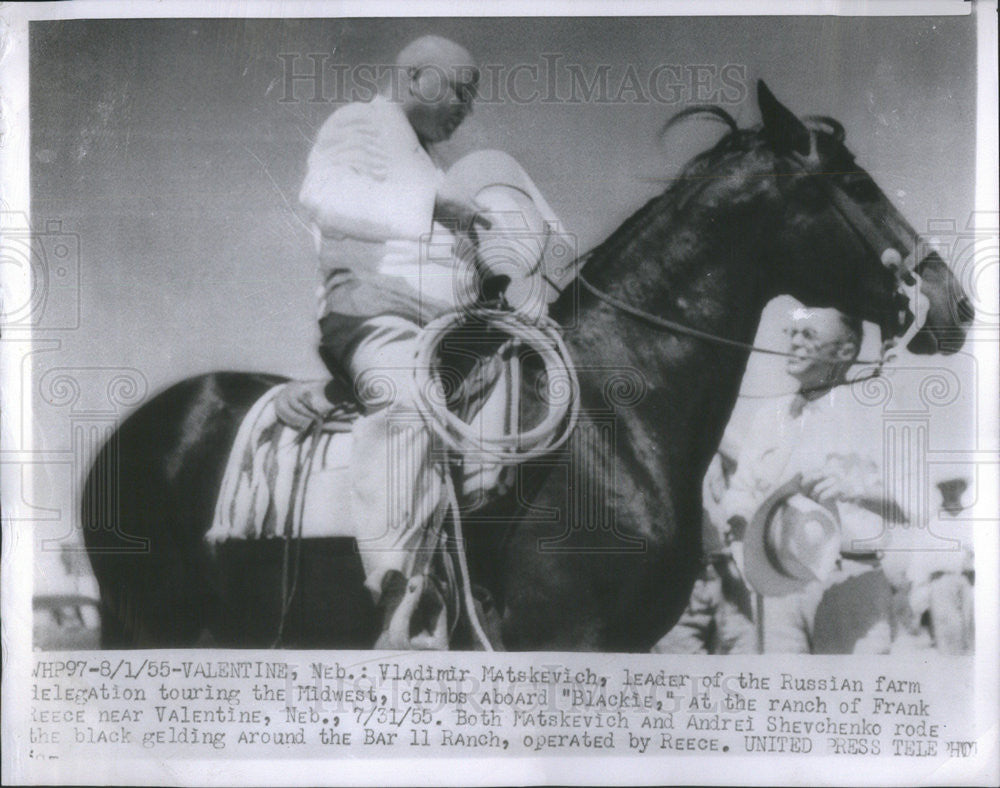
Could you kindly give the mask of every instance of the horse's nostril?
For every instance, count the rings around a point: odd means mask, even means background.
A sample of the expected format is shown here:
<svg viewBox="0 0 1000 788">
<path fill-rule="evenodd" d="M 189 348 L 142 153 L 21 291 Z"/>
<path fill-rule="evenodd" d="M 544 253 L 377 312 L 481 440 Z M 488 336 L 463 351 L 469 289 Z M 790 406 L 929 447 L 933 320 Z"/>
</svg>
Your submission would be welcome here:
<svg viewBox="0 0 1000 788">
<path fill-rule="evenodd" d="M 958 315 L 962 323 L 968 323 L 973 321 L 975 316 L 975 310 L 972 304 L 968 298 L 962 297 L 957 305 Z"/>
</svg>

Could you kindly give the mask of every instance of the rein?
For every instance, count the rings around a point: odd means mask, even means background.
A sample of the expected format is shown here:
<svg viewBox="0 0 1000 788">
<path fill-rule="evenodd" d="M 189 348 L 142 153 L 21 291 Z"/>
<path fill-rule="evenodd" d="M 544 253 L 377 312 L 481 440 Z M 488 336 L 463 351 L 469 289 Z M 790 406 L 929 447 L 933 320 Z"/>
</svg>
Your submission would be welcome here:
<svg viewBox="0 0 1000 788">
<path fill-rule="evenodd" d="M 666 319 L 640 309 L 618 299 L 598 289 L 584 277 L 582 273 L 578 273 L 577 278 L 586 290 L 602 301 L 635 319 L 649 324 L 660 330 L 690 336 L 720 345 L 728 346 L 761 354 L 789 358 L 803 358 L 791 353 L 726 338 L 674 321 Z M 881 377 L 883 366 L 889 356 L 884 355 L 877 360 L 855 360 L 849 363 L 853 365 L 874 365 L 874 369 L 869 374 L 841 381 L 827 386 L 803 389 L 798 390 L 805 393 L 824 388 L 855 384 Z M 739 395 L 745 399 L 767 399 L 780 397 L 792 392 L 783 392 L 779 394 L 757 395 Z M 806 355 L 804 358 L 815 358 Z"/>
<path fill-rule="evenodd" d="M 803 358 L 795 354 L 727 338 L 658 316 L 640 309 L 616 298 L 596 287 L 585 278 L 582 273 L 578 273 L 577 278 L 585 289 L 600 300 L 635 319 L 649 324 L 664 331 L 685 335 L 711 342 L 716 344 L 733 347 L 761 354 L 790 358 Z M 881 365 L 884 359 L 872 360 L 852 360 L 851 365 Z"/>
<path fill-rule="evenodd" d="M 844 381 L 835 385 L 848 385 L 880 377 L 884 364 L 891 358 L 890 349 L 895 345 L 907 343 L 919 329 L 923 322 L 919 307 L 920 276 L 903 263 L 899 253 L 857 205 L 837 186 L 819 179 L 818 183 L 831 204 L 851 230 L 876 254 L 880 254 L 883 264 L 894 268 L 904 284 L 911 288 L 910 307 L 914 318 L 909 328 L 891 343 L 884 344 L 881 356 L 877 359 L 856 359 L 848 363 L 852 366 L 871 365 L 875 367 L 871 374 Z M 577 279 L 590 294 L 617 310 L 657 329 L 755 353 L 787 358 L 803 358 L 795 354 L 727 338 L 672 320 L 664 318 L 636 307 L 601 290 L 588 281 L 582 270 L 587 259 L 593 254 L 592 250 L 583 254 L 577 264 Z M 793 152 L 793 159 L 804 175 L 813 176 L 819 163 L 814 134 L 812 137 L 812 149 L 807 157 Z"/>
</svg>

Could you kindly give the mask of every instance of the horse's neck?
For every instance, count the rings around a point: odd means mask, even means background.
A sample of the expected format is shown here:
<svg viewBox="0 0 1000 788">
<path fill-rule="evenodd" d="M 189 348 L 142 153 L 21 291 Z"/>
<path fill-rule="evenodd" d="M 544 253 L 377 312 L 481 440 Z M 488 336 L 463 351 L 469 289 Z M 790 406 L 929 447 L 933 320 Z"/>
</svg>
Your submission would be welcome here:
<svg viewBox="0 0 1000 788">
<path fill-rule="evenodd" d="M 577 331 L 572 333 L 571 344 L 584 386 L 592 389 L 591 401 L 607 397 L 607 379 L 616 369 L 631 376 L 646 391 L 637 402 L 616 410 L 616 422 L 629 438 L 617 442 L 618 452 L 632 455 L 630 463 L 644 476 L 665 478 L 673 487 L 699 480 L 719 443 L 737 396 L 750 352 L 654 327 L 627 315 L 595 297 L 588 296 L 581 301 Z M 765 285 L 754 262 L 753 233 L 749 228 L 741 246 L 719 243 L 677 262 L 657 260 L 654 255 L 624 254 L 590 278 L 601 290 L 645 311 L 725 339 L 752 343 L 765 302 Z M 662 249 L 683 248 L 692 239 L 673 239 Z M 729 228 L 726 239 L 739 237 L 739 228 Z"/>
</svg>

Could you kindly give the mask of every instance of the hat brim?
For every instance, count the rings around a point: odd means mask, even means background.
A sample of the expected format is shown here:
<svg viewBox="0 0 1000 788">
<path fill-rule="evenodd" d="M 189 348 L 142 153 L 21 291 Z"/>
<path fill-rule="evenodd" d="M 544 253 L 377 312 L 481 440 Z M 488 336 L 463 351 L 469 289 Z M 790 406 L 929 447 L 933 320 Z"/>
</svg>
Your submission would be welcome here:
<svg viewBox="0 0 1000 788">
<path fill-rule="evenodd" d="M 801 492 L 801 474 L 796 476 L 774 490 L 756 511 L 744 534 L 744 571 L 747 582 L 759 593 L 765 596 L 785 596 L 801 590 L 808 585 L 809 581 L 782 573 L 774 564 L 768 555 L 766 543 L 768 527 L 776 509 L 789 498 Z"/>
</svg>

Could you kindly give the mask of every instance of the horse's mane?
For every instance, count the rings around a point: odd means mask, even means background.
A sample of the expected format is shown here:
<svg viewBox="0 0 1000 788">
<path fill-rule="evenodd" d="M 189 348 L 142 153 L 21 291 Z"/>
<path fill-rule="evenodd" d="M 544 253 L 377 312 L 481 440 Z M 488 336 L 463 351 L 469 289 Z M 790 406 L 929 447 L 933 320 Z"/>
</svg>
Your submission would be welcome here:
<svg viewBox="0 0 1000 788">
<path fill-rule="evenodd" d="M 683 209 L 691 200 L 711 183 L 718 180 L 718 172 L 724 163 L 740 161 L 770 148 L 761 124 L 752 128 L 740 128 L 734 118 L 723 108 L 711 105 L 686 108 L 672 117 L 664 125 L 660 132 L 661 137 L 680 122 L 699 115 L 711 117 L 725 124 L 730 130 L 710 148 L 696 155 L 688 161 L 663 192 L 648 201 L 628 218 L 604 241 L 585 254 L 580 262 L 594 270 L 600 270 L 605 260 L 619 258 L 626 246 L 668 224 L 679 210 Z M 841 144 L 845 136 L 843 126 L 835 119 L 825 116 L 808 116 L 801 120 L 820 136 L 826 136 Z M 737 182 L 732 188 L 742 188 Z"/>
<path fill-rule="evenodd" d="M 652 198 L 630 216 L 606 239 L 581 257 L 576 264 L 582 269 L 596 274 L 609 267 L 604 264 L 621 260 L 627 248 L 641 240 L 659 232 L 671 222 L 677 211 L 713 180 L 711 176 L 727 159 L 740 158 L 764 147 L 765 142 L 759 129 L 741 129 L 726 111 L 718 107 L 693 107 L 682 111 L 667 121 L 660 133 L 661 136 L 683 119 L 699 114 L 708 114 L 726 123 L 730 130 L 710 148 L 694 156 L 681 170 L 664 192 Z M 568 288 L 552 307 L 554 316 L 560 315 L 569 293 Z"/>
</svg>

